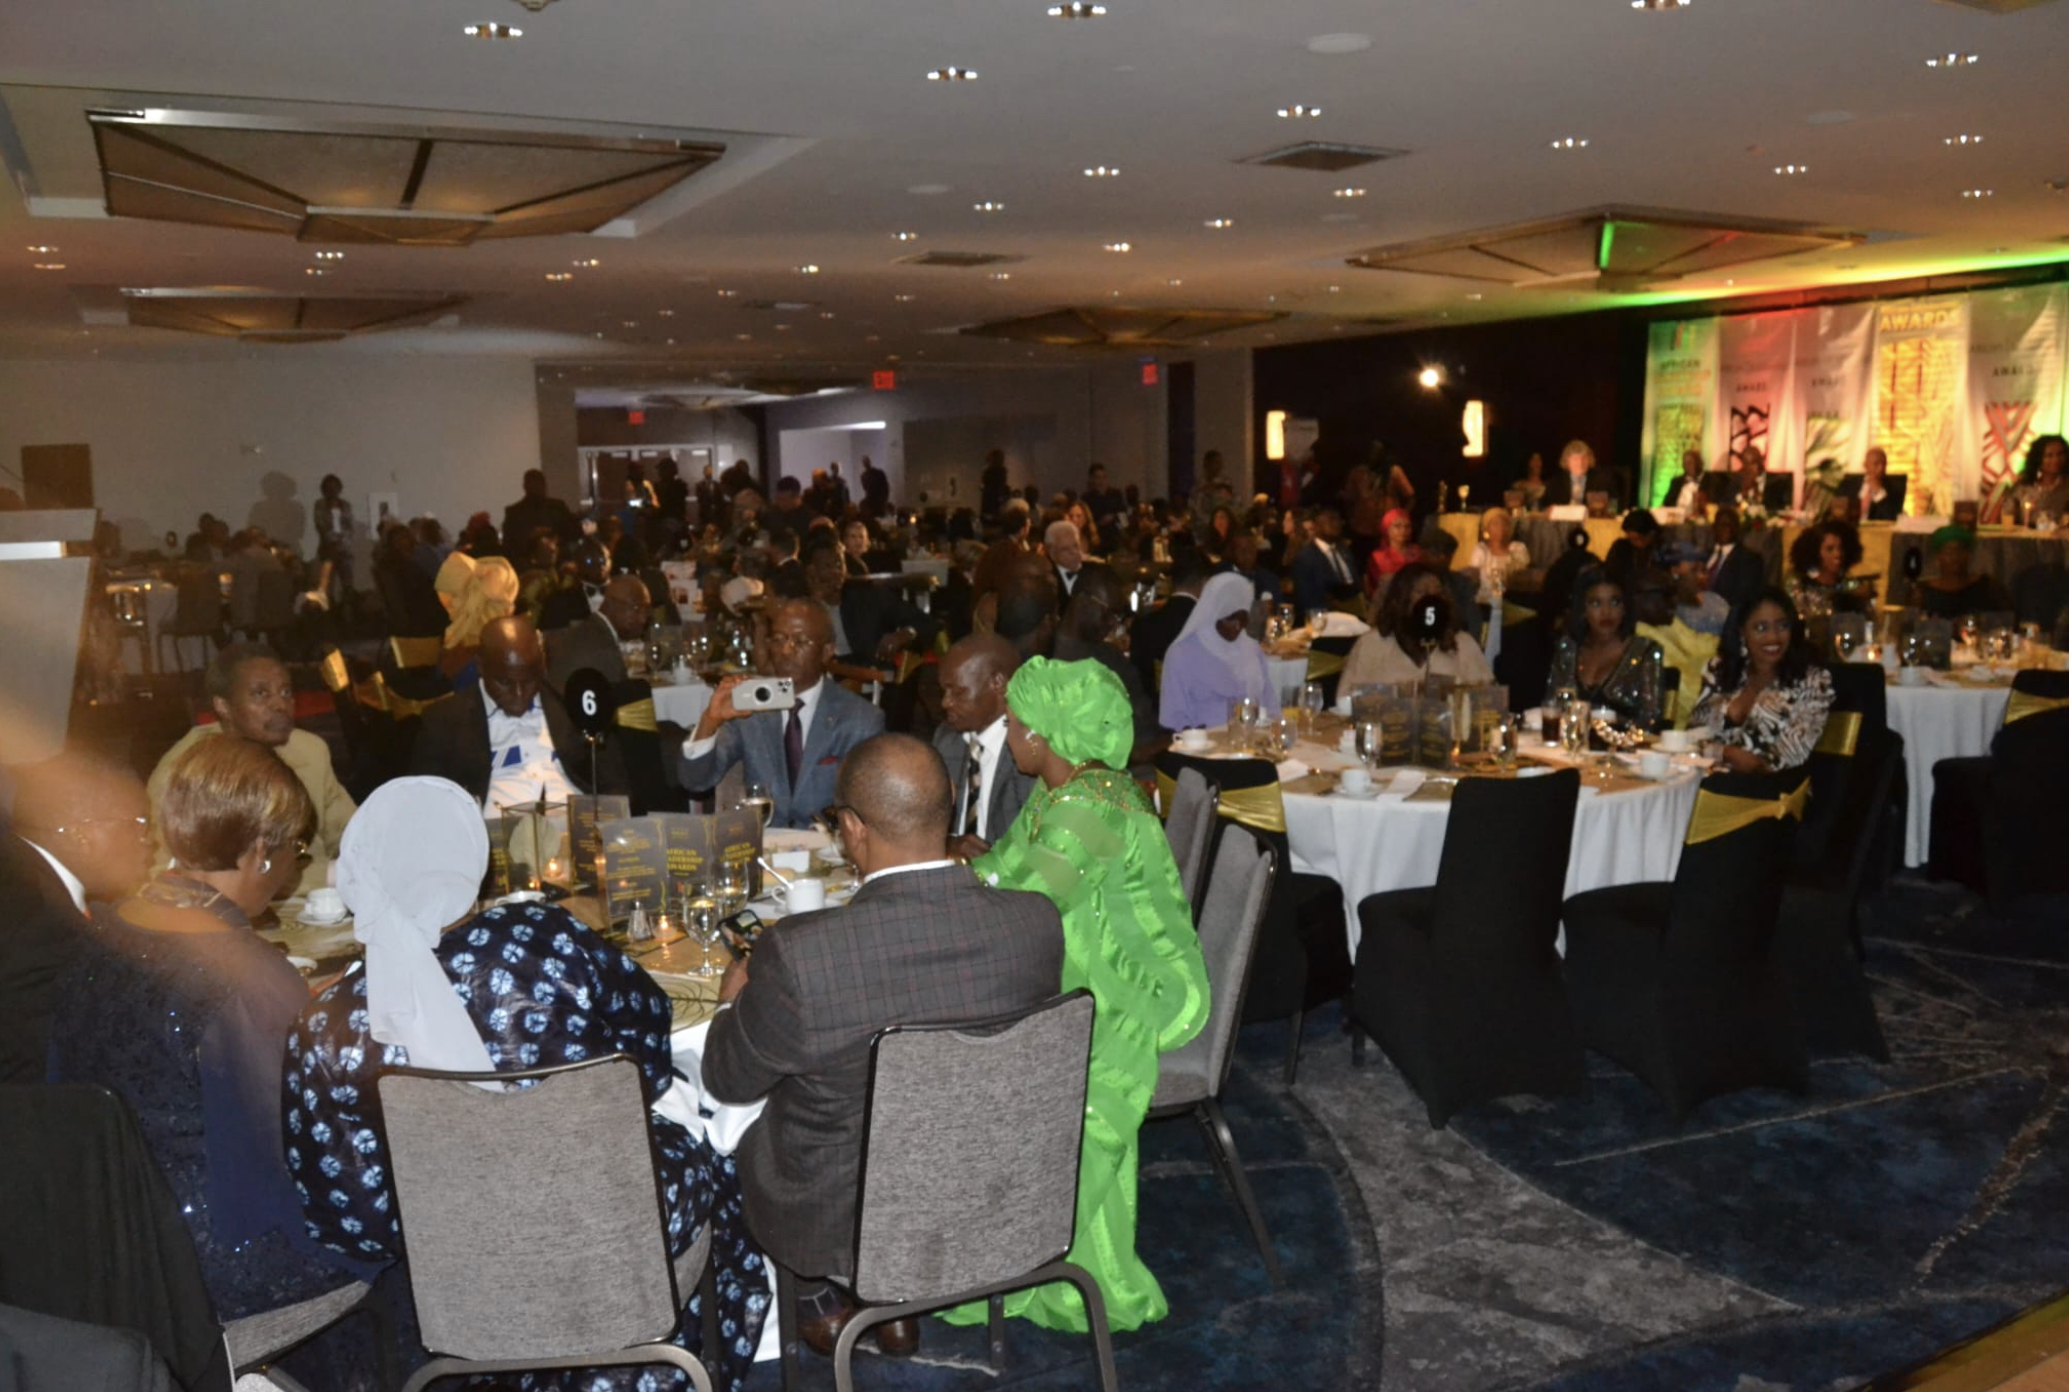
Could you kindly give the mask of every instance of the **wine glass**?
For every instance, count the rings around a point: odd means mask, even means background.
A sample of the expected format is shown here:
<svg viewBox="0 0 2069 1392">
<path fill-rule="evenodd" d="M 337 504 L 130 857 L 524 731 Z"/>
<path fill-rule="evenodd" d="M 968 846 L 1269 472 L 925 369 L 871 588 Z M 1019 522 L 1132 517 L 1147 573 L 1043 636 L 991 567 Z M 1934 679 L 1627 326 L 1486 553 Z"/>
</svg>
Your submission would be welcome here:
<svg viewBox="0 0 2069 1392">
<path fill-rule="evenodd" d="M 773 814 L 773 799 L 767 784 L 749 781 L 745 784 L 740 802 L 740 808 L 755 811 L 761 828 L 765 833 Z"/>
<path fill-rule="evenodd" d="M 742 863 L 728 860 L 721 862 L 718 868 L 715 891 L 722 915 L 729 916 L 738 911 L 747 898 L 748 882 L 746 866 Z"/>
<path fill-rule="evenodd" d="M 1317 729 L 1320 716 L 1324 709 L 1324 691 L 1320 683 L 1310 681 L 1303 684 L 1299 692 L 1298 705 L 1305 728 L 1311 734 Z"/>
<path fill-rule="evenodd" d="M 1383 761 L 1383 731 L 1382 722 L 1376 718 L 1358 721 L 1355 728 L 1355 744 L 1358 755 L 1368 770 L 1376 771 Z"/>
<path fill-rule="evenodd" d="M 1592 715 L 1591 705 L 1586 699 L 1576 696 L 1565 702 L 1560 727 L 1561 744 L 1565 752 L 1578 758 L 1585 756 L 1588 750 Z"/>
</svg>

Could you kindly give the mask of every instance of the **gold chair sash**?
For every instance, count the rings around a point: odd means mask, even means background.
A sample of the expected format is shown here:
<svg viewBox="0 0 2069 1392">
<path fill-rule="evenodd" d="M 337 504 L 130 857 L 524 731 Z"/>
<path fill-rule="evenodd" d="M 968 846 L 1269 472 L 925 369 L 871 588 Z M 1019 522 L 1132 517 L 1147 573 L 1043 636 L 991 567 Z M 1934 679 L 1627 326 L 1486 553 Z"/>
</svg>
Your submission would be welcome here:
<svg viewBox="0 0 2069 1392">
<path fill-rule="evenodd" d="M 1306 676 L 1307 681 L 1320 681 L 1340 673 L 1345 665 L 1345 655 L 1336 653 L 1315 651 L 1311 649 L 1307 655 Z"/>
<path fill-rule="evenodd" d="M 1283 786 L 1275 780 L 1269 784 L 1234 790 L 1220 789 L 1218 805 L 1220 815 L 1240 824 L 1270 833 L 1286 833 Z M 1176 792 L 1175 780 L 1159 769 L 1156 776 L 1157 806 L 1168 809 Z"/>
<path fill-rule="evenodd" d="M 1862 726 L 1861 712 L 1847 711 L 1830 712 L 1814 753 L 1852 758 L 1856 752 Z"/>
<path fill-rule="evenodd" d="M 431 667 L 439 664 L 443 650 L 443 639 L 436 636 L 405 637 L 391 635 L 390 645 L 397 667 L 408 668 Z"/>
<path fill-rule="evenodd" d="M 327 688 L 335 695 L 345 693 L 351 686 L 349 669 L 344 655 L 338 649 L 331 649 L 324 657 L 319 665 L 319 672 Z"/>
<path fill-rule="evenodd" d="M 1792 792 L 1776 798 L 1749 798 L 1717 793 L 1707 790 L 1699 791 L 1685 842 L 1689 846 L 1703 844 L 1764 820 L 1792 817 L 1801 820 L 1810 797 L 1810 785 L 1807 779 Z"/>
<path fill-rule="evenodd" d="M 658 730 L 656 710 L 654 700 L 650 697 L 621 705 L 617 708 L 614 718 L 615 724 L 622 728 L 652 733 Z"/>
<path fill-rule="evenodd" d="M 2014 689 L 2010 694 L 2004 721 L 2008 725 L 2027 717 L 2069 707 L 2069 697 L 2053 698 Z"/>
<path fill-rule="evenodd" d="M 409 698 L 394 692 L 387 683 L 384 674 L 376 673 L 369 681 L 354 683 L 352 688 L 355 700 L 361 704 L 383 712 L 397 720 L 419 716 L 432 705 L 449 698 L 454 693 L 446 692 L 428 699 Z"/>
</svg>

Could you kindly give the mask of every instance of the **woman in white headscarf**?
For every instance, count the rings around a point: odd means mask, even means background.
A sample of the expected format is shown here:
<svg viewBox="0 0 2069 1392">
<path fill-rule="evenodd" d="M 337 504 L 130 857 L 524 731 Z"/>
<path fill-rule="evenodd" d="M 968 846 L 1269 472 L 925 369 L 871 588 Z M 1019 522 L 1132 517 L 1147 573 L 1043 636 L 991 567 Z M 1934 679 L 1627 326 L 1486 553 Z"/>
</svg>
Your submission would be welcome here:
<svg viewBox="0 0 2069 1392">
<path fill-rule="evenodd" d="M 1273 718 L 1279 714 L 1280 705 L 1263 649 L 1247 632 L 1255 590 L 1251 579 L 1233 572 L 1210 577 L 1180 634 L 1165 655 L 1160 690 L 1160 724 L 1171 730 L 1220 726 L 1228 721 L 1232 702 L 1246 697 L 1260 701 Z"/>
<path fill-rule="evenodd" d="M 403 1252 L 373 1079 L 386 1067 L 408 1066 L 480 1072 L 555 1066 L 622 1052 L 638 1064 L 650 1107 L 672 1077 L 671 1002 L 659 986 L 625 955 L 557 906 L 539 902 L 473 909 L 489 859 L 479 803 L 447 779 L 411 776 L 384 784 L 360 808 L 342 839 L 337 878 L 367 961 L 312 1002 L 288 1036 L 285 1098 L 288 1166 L 302 1192 L 304 1220 L 318 1241 L 362 1260 L 394 1259 Z M 719 1387 L 736 1388 L 750 1365 L 768 1300 L 762 1262 L 746 1230 L 733 1163 L 675 1122 L 649 1114 L 672 1256 L 682 1255 L 710 1222 L 723 1348 L 703 1354 Z M 697 1350 L 703 1320 L 694 1292 L 676 1338 Z M 566 1381 L 585 1389 L 611 1381 L 608 1374 L 588 1369 Z"/>
</svg>

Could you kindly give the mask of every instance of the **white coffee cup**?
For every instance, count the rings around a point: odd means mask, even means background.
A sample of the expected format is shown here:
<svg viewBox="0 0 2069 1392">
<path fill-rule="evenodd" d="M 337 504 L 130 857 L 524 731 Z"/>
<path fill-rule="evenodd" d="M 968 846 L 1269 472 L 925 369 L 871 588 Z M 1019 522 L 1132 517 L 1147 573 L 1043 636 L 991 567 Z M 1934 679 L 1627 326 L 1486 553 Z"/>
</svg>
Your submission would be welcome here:
<svg viewBox="0 0 2069 1392">
<path fill-rule="evenodd" d="M 308 894 L 300 917 L 306 921 L 320 923 L 337 922 L 346 916 L 346 908 L 340 891 L 334 887 L 325 886 L 314 889 Z"/>
<path fill-rule="evenodd" d="M 1688 731 L 1680 729 L 1667 729 L 1661 731 L 1657 738 L 1657 749 L 1670 753 L 1686 752 L 1691 746 L 1691 739 Z"/>
<path fill-rule="evenodd" d="M 788 913 L 796 914 L 824 908 L 826 903 L 826 885 L 824 879 L 801 877 L 792 880 L 785 894 L 785 906 Z"/>
<path fill-rule="evenodd" d="M 1363 767 L 1353 766 L 1342 771 L 1339 776 L 1338 785 L 1340 790 L 1346 793 L 1361 796 L 1370 792 L 1373 786 L 1370 772 Z"/>
<path fill-rule="evenodd" d="M 1177 742 L 1182 748 L 1198 750 L 1206 748 L 1210 742 L 1208 732 L 1202 728 L 1194 728 L 1181 731 L 1177 737 Z"/>
<path fill-rule="evenodd" d="M 1348 696 L 1343 696 L 1338 699 L 1333 709 L 1335 714 L 1347 718 L 1351 716 L 1353 712 L 1352 698 Z"/>
<path fill-rule="evenodd" d="M 1672 762 L 1667 754 L 1658 750 L 1649 750 L 1641 753 L 1638 763 L 1639 772 L 1644 777 L 1657 780 L 1666 778 L 1671 771 Z"/>
</svg>

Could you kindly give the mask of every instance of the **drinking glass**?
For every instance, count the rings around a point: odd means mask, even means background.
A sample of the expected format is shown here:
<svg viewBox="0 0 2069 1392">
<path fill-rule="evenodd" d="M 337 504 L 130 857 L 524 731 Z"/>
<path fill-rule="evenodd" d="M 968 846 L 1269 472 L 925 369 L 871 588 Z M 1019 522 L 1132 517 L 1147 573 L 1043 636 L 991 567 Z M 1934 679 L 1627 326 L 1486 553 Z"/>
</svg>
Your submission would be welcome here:
<svg viewBox="0 0 2069 1392">
<path fill-rule="evenodd" d="M 1293 715 L 1282 715 L 1275 723 L 1273 743 L 1275 751 L 1282 755 L 1290 755 L 1298 742 L 1299 734 L 1299 719 Z"/>
<path fill-rule="evenodd" d="M 1301 687 L 1298 700 L 1298 705 L 1306 731 L 1311 735 L 1318 728 L 1319 718 L 1324 709 L 1324 693 L 1322 685 L 1316 682 L 1306 682 Z"/>
<path fill-rule="evenodd" d="M 1355 746 L 1359 757 L 1367 769 L 1377 771 L 1382 761 L 1382 723 L 1377 718 L 1358 721 L 1355 727 Z"/>
<path fill-rule="evenodd" d="M 1474 706 L 1471 691 L 1465 688 L 1455 688 L 1446 694 L 1451 739 L 1450 764 L 1455 768 L 1461 765 L 1463 755 L 1471 751 L 1475 733 L 1472 727 Z"/>
<path fill-rule="evenodd" d="M 726 860 L 717 869 L 715 893 L 722 916 L 729 916 L 738 910 L 746 900 L 748 891 L 748 879 L 746 865 Z"/>
<path fill-rule="evenodd" d="M 761 827 L 765 833 L 773 813 L 773 800 L 768 787 L 758 782 L 749 782 L 745 784 L 740 804 L 741 808 L 753 810 L 758 816 Z"/>
<path fill-rule="evenodd" d="M 1979 630 L 1979 622 L 1973 614 L 1961 616 L 1957 624 L 1956 635 L 1959 642 L 1974 652 Z"/>
<path fill-rule="evenodd" d="M 1491 756 L 1496 767 L 1503 769 L 1513 768 L 1516 763 L 1518 730 L 1517 717 L 1506 711 L 1491 713 L 1494 718 L 1483 726 L 1483 750 Z"/>
<path fill-rule="evenodd" d="M 1575 697 L 1565 703 L 1560 724 L 1561 747 L 1569 754 L 1582 757 L 1588 752 L 1592 710 L 1590 703 L 1585 698 Z"/>
<path fill-rule="evenodd" d="M 684 903 L 683 930 L 700 946 L 701 954 L 689 974 L 705 977 L 721 974 L 725 965 L 719 925 L 723 916 L 720 902 L 710 893 L 708 884 L 700 879 L 696 884 L 694 896 Z"/>
<path fill-rule="evenodd" d="M 1229 733 L 1236 747 L 1245 751 L 1255 748 L 1256 729 L 1263 716 L 1262 704 L 1254 698 L 1241 698 L 1232 702 L 1229 723 Z"/>
</svg>

